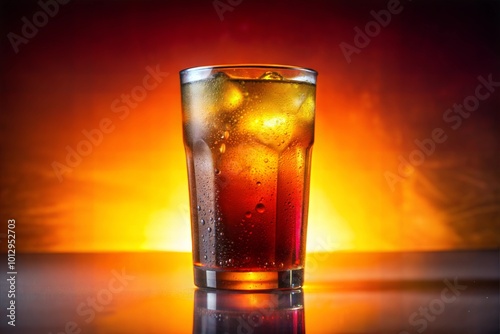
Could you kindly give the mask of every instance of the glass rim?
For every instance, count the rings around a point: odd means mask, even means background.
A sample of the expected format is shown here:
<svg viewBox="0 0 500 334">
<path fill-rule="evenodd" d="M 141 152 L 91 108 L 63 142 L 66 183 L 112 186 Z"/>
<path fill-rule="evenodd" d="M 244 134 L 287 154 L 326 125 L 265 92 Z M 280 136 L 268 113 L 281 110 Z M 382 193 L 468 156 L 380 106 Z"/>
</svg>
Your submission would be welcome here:
<svg viewBox="0 0 500 334">
<path fill-rule="evenodd" d="M 225 64 L 223 65 L 215 65 L 197 66 L 185 68 L 179 71 L 180 74 L 186 74 L 193 71 L 215 69 L 221 69 L 219 70 L 228 69 L 274 69 L 289 70 L 302 71 L 317 76 L 318 72 L 315 70 L 310 68 L 290 65 L 270 64 Z"/>
</svg>

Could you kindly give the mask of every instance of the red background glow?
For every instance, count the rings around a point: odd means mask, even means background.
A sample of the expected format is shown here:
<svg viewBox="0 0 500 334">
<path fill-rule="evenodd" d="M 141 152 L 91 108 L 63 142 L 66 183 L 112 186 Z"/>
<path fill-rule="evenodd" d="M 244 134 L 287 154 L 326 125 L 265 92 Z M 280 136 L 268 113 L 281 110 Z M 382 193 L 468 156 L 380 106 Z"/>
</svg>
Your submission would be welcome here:
<svg viewBox="0 0 500 334">
<path fill-rule="evenodd" d="M 446 110 L 474 93 L 480 75 L 500 82 L 500 57 L 499 4 L 493 1 L 461 2 L 402 1 L 402 11 L 347 62 L 339 46 L 342 41 L 353 45 L 356 26 L 363 28 L 372 18 L 369 11 L 386 9 L 388 2 L 308 1 L 243 1 L 220 20 L 211 1 L 72 1 L 59 7 L 59 12 L 15 53 L 7 37 L 8 32 L 21 33 L 23 15 L 30 19 L 40 8 L 36 2 L 8 1 L 2 3 L 1 93 L 1 219 L 16 218 L 20 251 L 48 252 L 146 250 L 190 251 L 187 176 L 181 130 L 179 70 L 192 66 L 237 63 L 274 63 L 310 67 L 318 70 L 316 136 L 313 157 L 308 243 L 309 251 L 355 250 L 427 250 L 498 247 L 500 239 L 499 113 L 500 93 L 496 90 L 454 131 L 442 117 Z M 66 164 L 67 145 L 74 149 L 85 138 L 81 131 L 97 128 L 103 118 L 109 118 L 115 128 L 59 182 L 51 164 L 55 161 Z M 416 148 L 414 141 L 429 138 L 434 128 L 443 128 L 448 139 L 392 189 L 385 178 L 386 172 L 398 173 L 399 155 L 407 159 Z M 110 108 L 113 101 L 142 83 L 148 66 L 169 73 L 123 120 Z"/>
</svg>

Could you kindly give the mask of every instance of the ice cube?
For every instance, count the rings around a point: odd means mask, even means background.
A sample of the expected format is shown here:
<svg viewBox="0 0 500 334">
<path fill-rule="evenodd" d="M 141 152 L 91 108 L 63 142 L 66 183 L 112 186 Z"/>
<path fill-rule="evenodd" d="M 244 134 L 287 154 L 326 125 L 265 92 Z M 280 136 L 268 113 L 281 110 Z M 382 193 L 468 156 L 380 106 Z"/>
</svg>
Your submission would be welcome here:
<svg viewBox="0 0 500 334">
<path fill-rule="evenodd" d="M 315 99 L 313 94 L 308 94 L 306 98 L 304 99 L 297 112 L 297 116 L 303 121 L 309 122 L 313 122 L 315 113 Z"/>
<path fill-rule="evenodd" d="M 244 88 L 240 83 L 235 80 L 233 80 L 226 74 L 221 72 L 214 75 L 207 83 L 207 90 L 211 99 L 210 103 L 211 107 L 211 112 L 231 112 L 241 107 L 244 101 Z"/>
<path fill-rule="evenodd" d="M 194 138 L 205 138 L 210 133 L 217 134 L 222 131 L 226 130 L 226 123 L 232 124 L 239 119 L 237 110 L 241 110 L 245 102 L 245 87 L 241 82 L 231 78 L 224 73 L 217 73 L 207 79 L 190 83 L 183 86 L 183 95 L 184 121 L 187 126 L 188 135 Z M 210 144 L 211 146 L 216 139 L 211 139 Z"/>
<path fill-rule="evenodd" d="M 245 193 L 245 187 L 258 189 L 263 184 L 273 184 L 275 176 L 278 160 L 278 154 L 266 146 L 255 143 L 246 143 L 227 148 L 225 154 L 220 159 L 218 163 L 218 169 L 221 171 L 219 175 L 224 175 L 230 180 L 235 180 L 235 185 L 243 187 L 240 192 Z"/>
<path fill-rule="evenodd" d="M 249 114 L 239 123 L 239 132 L 249 136 L 261 143 L 275 150 L 280 151 L 284 150 L 286 148 L 290 141 L 294 132 L 294 125 L 293 119 L 289 117 L 284 113 L 267 112 L 265 113 L 255 113 Z"/>
<path fill-rule="evenodd" d="M 284 77 L 282 76 L 278 73 L 271 71 L 267 71 L 259 77 L 259 79 L 264 80 L 284 80 Z"/>
</svg>

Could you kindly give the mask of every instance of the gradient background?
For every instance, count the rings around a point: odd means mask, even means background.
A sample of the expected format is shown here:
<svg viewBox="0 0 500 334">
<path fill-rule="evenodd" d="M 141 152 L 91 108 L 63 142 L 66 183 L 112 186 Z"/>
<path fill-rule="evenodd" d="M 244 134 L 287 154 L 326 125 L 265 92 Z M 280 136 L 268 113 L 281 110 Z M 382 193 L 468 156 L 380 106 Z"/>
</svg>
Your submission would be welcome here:
<svg viewBox="0 0 500 334">
<path fill-rule="evenodd" d="M 0 171 L 0 238 L 5 238 L 7 219 L 16 219 L 17 251 L 32 252 L 81 252 L 154 250 L 191 251 L 187 177 L 181 129 L 179 70 L 191 66 L 233 63 L 275 63 L 310 67 L 318 70 L 316 141 L 313 154 L 308 243 L 308 251 L 383 251 L 499 248 L 500 240 L 500 86 L 456 131 L 443 121 L 444 111 L 473 93 L 480 75 L 500 82 L 500 4 L 496 1 L 401 1 L 403 10 L 348 63 L 339 48 L 341 42 L 353 44 L 356 26 L 362 28 L 372 19 L 369 11 L 387 9 L 387 1 L 270 1 L 244 0 L 220 19 L 211 1 L 72 1 L 59 7 L 59 12 L 15 53 L 7 37 L 8 32 L 21 33 L 23 15 L 30 20 L 41 7 L 34 1 L 7 1 L 1 2 Z M 427 138 L 437 126 L 444 129 L 449 138 L 392 190 L 384 176 L 385 171 L 397 173 L 399 155 L 406 159 L 415 148 L 414 140 Z M 51 165 L 55 161 L 65 163 L 68 145 L 74 149 L 84 138 L 82 131 L 97 128 L 103 118 L 109 118 L 115 127 L 60 183 Z M 122 120 L 110 108 L 113 101 L 142 83 L 148 66 L 170 74 Z"/>
</svg>

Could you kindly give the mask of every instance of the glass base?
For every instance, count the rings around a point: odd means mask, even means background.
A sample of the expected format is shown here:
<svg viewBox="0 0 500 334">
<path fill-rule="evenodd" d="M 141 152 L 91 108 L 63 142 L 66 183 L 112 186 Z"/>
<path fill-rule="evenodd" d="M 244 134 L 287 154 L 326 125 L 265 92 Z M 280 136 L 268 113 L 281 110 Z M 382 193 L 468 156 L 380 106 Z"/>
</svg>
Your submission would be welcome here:
<svg viewBox="0 0 500 334">
<path fill-rule="evenodd" d="M 245 272 L 239 271 L 217 271 L 205 269 L 198 267 L 194 267 L 194 281 L 195 285 L 201 288 L 210 288 L 232 290 L 263 290 L 286 289 L 297 289 L 302 287 L 304 279 L 304 269 L 296 269 L 277 271 Z"/>
</svg>

